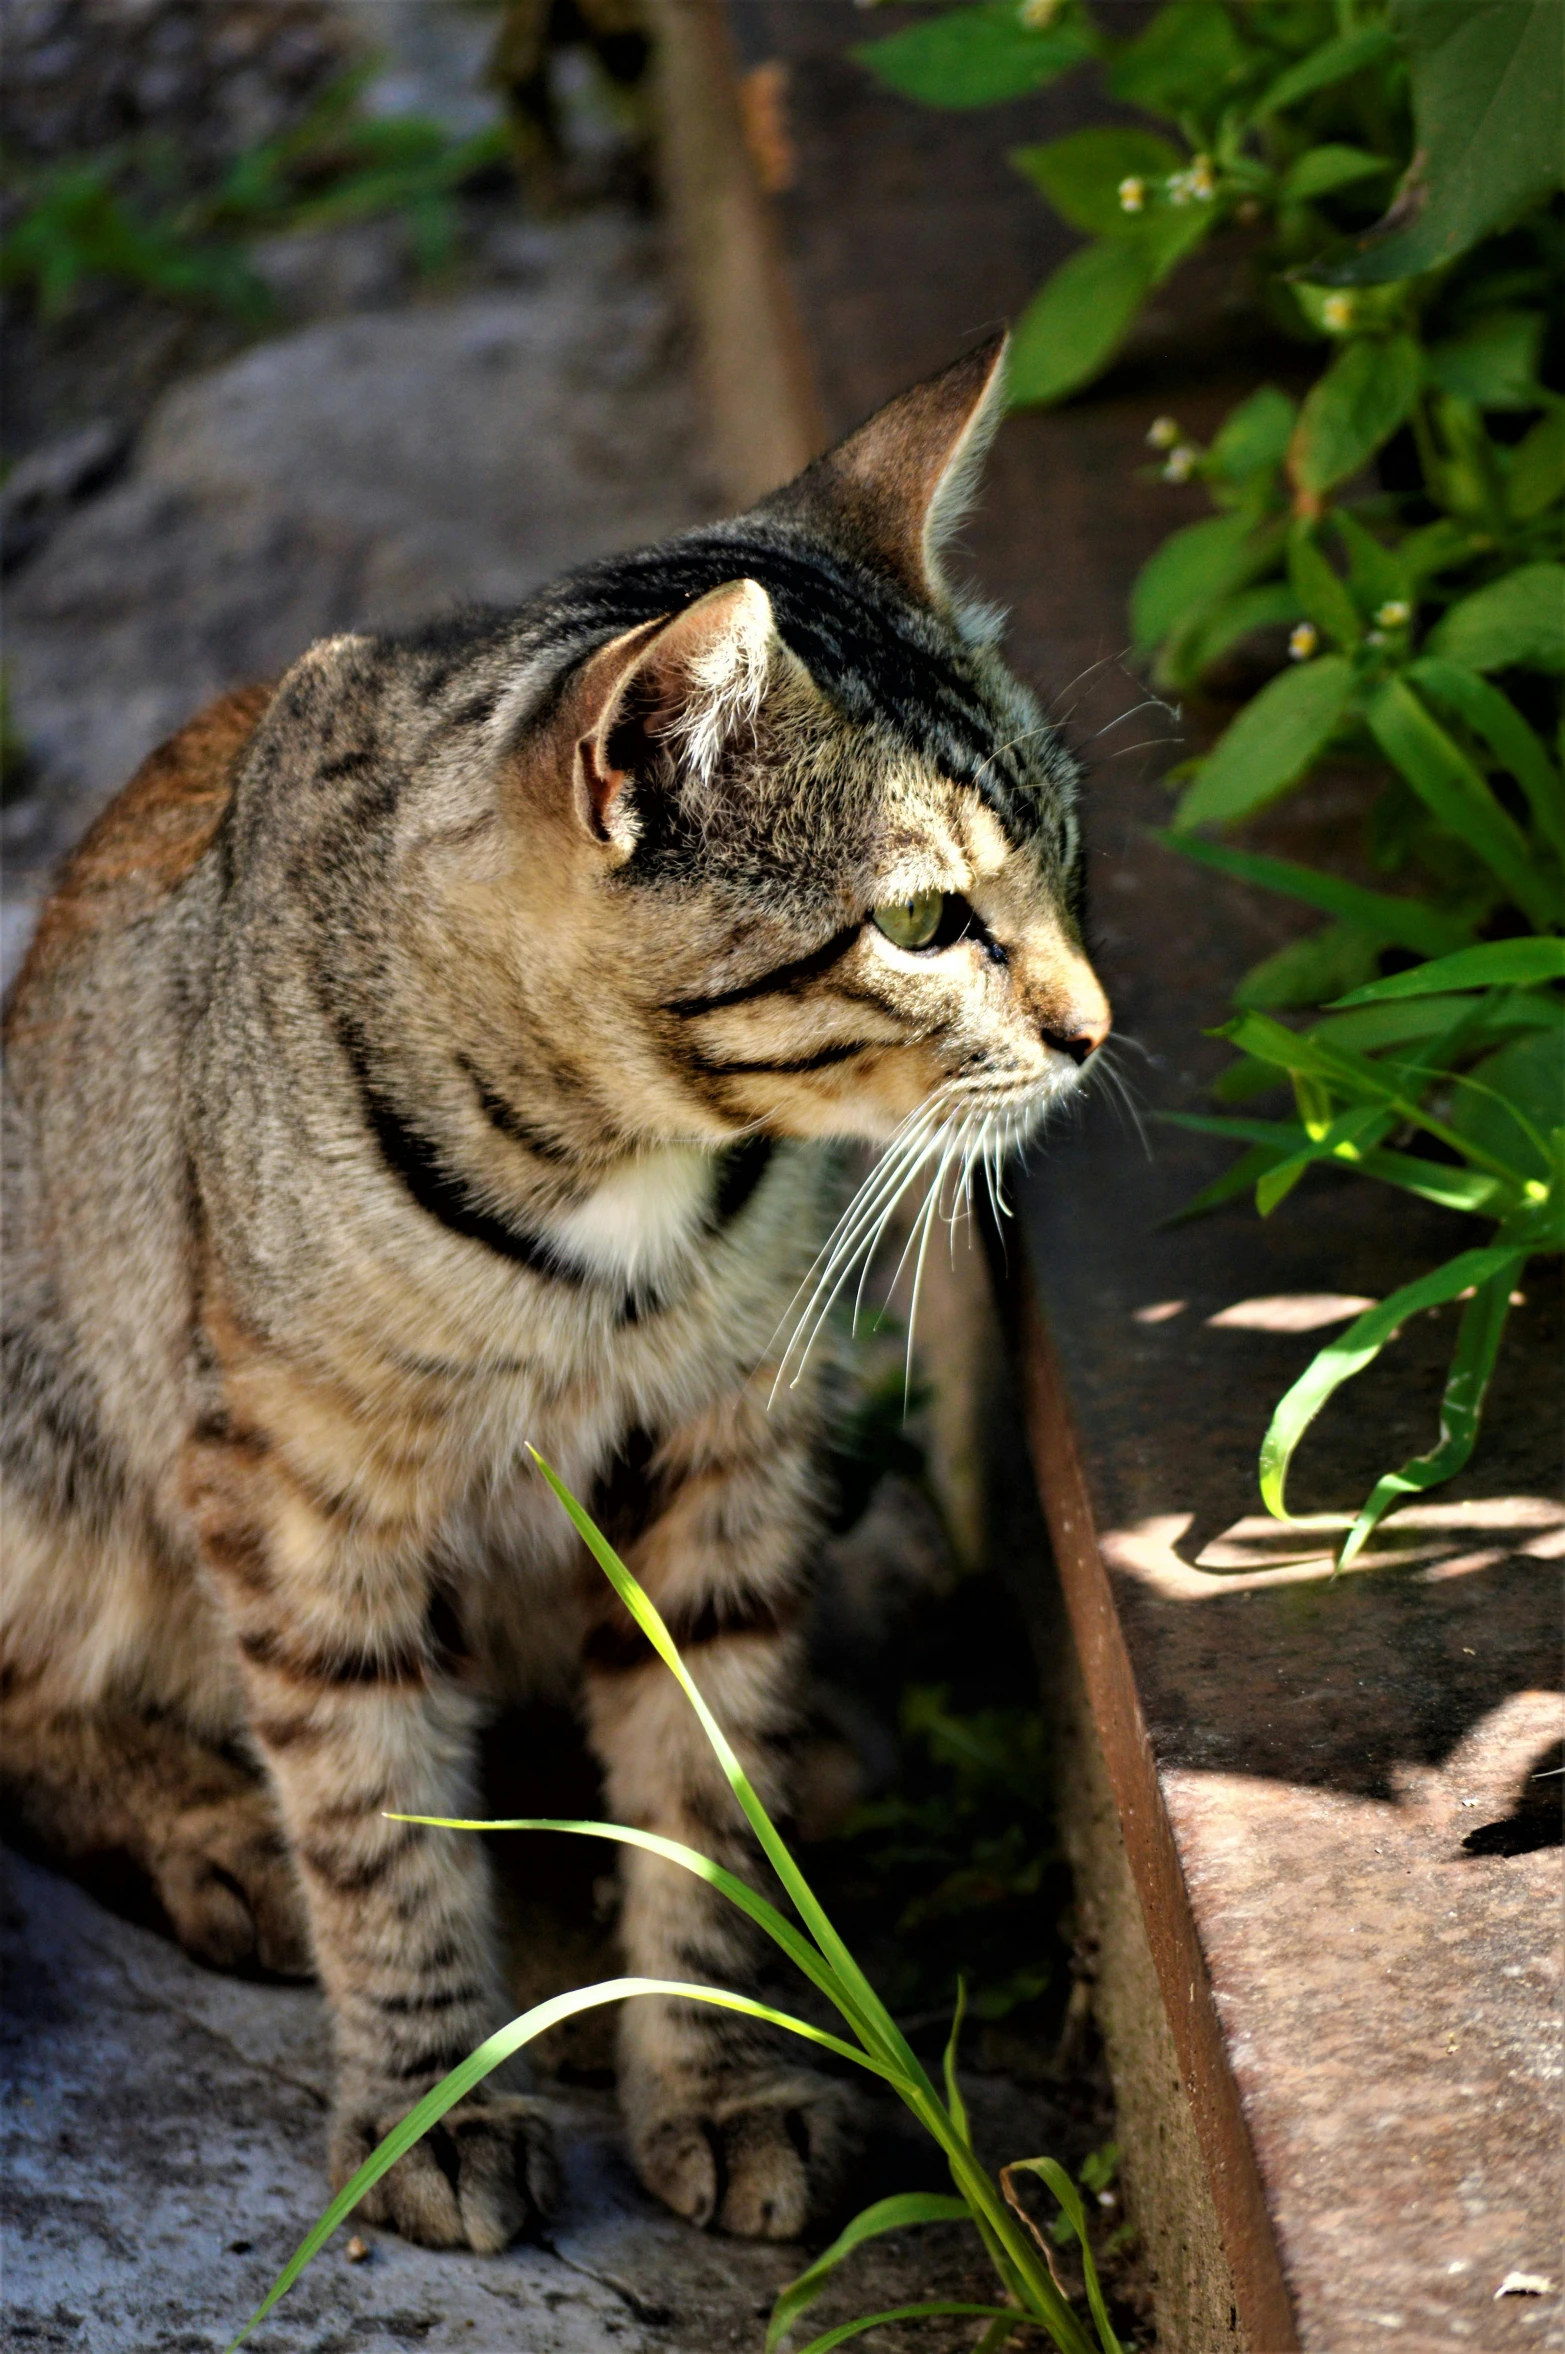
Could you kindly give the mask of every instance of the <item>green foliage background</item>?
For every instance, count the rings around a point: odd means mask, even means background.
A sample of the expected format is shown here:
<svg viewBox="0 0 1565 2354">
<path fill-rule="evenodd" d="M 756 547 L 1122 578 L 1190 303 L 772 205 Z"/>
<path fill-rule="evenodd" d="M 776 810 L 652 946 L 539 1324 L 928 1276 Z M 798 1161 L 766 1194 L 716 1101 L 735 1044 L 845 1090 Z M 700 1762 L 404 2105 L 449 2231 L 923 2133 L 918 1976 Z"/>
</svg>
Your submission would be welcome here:
<svg viewBox="0 0 1565 2354">
<path fill-rule="evenodd" d="M 1277 1408 L 1261 1454 L 1262 1494 L 1280 1517 L 1292 1452 L 1320 1406 L 1420 1308 L 1465 1299 L 1436 1444 L 1380 1480 L 1344 1539 L 1344 1565 L 1396 1500 L 1451 1476 L 1470 1456 L 1514 1286 L 1529 1257 L 1565 1247 L 1565 838 L 1560 689 L 1565 667 L 1565 402 L 1561 390 L 1565 271 L 1565 47 L 1558 0 L 1171 0 L 1130 40 L 1081 0 L 977 0 L 859 49 L 869 70 L 907 96 L 942 107 L 984 106 L 1091 67 L 1109 96 L 1153 119 L 1081 129 L 1010 158 L 1085 242 L 1045 284 L 1017 324 L 1010 393 L 1017 405 L 1057 402 L 1091 384 L 1122 347 L 1149 292 L 1225 231 L 1272 324 L 1322 363 L 1302 402 L 1262 384 L 1203 447 L 1164 417 L 1149 432 L 1168 480 L 1203 482 L 1215 513 L 1167 538 L 1131 588 L 1135 649 L 1163 688 L 1201 694 L 1242 661 L 1272 672 L 1206 755 L 1177 769 L 1169 848 L 1318 910 L 1328 921 L 1243 976 L 1226 1036 L 1240 1055 L 1218 1084 L 1225 1111 L 1183 1119 L 1245 1148 L 1186 1215 L 1250 1190 L 1269 1216 L 1313 1167 L 1330 1163 L 1491 1225 L 1491 1236 L 1393 1294 L 1321 1351 Z M 1347 881 L 1219 839 L 1298 787 L 1327 760 L 1363 768 L 1366 860 L 1389 887 Z M 1253 1117 L 1248 1105 L 1285 1086 L 1290 1108 Z"/>
</svg>

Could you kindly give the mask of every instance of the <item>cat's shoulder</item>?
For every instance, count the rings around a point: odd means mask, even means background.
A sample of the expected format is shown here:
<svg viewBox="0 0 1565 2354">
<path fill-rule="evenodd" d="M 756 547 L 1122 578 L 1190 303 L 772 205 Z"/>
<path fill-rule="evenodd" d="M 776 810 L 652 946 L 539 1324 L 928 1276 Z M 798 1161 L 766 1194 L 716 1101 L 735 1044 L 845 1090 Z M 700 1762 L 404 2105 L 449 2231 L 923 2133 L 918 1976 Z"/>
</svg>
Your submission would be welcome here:
<svg viewBox="0 0 1565 2354">
<path fill-rule="evenodd" d="M 12 1011 L 97 936 L 150 913 L 188 877 L 213 839 L 230 800 L 237 767 L 274 695 L 275 681 L 241 685 L 213 700 L 148 755 L 69 857 L 47 902 L 10 998 Z"/>
</svg>

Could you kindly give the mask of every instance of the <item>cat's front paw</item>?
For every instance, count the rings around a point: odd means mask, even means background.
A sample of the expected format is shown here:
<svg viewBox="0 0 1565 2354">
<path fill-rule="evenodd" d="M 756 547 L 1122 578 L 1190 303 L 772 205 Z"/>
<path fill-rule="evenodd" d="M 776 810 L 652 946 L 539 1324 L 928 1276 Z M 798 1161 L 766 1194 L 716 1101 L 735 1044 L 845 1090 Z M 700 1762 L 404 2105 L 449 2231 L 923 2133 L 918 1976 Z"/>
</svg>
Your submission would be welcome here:
<svg viewBox="0 0 1565 2354">
<path fill-rule="evenodd" d="M 797 2239 L 810 2218 L 834 2199 L 850 2155 L 858 2142 L 858 2104 L 847 2087 L 815 2074 L 803 2073 L 717 2089 L 697 2105 L 630 2118 L 633 2160 L 645 2187 L 691 2223 L 746 2237 L 780 2240 Z"/>
<path fill-rule="evenodd" d="M 242 1786 L 229 1796 L 177 1810 L 153 1847 L 149 1859 L 155 1890 L 181 1946 L 195 1958 L 218 1970 L 257 1966 L 276 1975 L 307 1978 L 312 1972 L 311 1945 L 300 1886 L 270 1794 L 258 1787 Z"/>
<path fill-rule="evenodd" d="M 393 2229 L 405 2238 L 429 2246 L 497 2253 L 522 2234 L 535 2230 L 552 2209 L 559 2188 L 553 2129 L 537 2103 L 528 2097 L 505 2095 L 457 2104 L 382 2177 L 354 2211 L 361 2220 Z M 406 2096 L 389 2106 L 353 2100 L 339 2108 L 330 2143 L 332 2188 L 341 2188 L 409 2108 Z"/>
</svg>

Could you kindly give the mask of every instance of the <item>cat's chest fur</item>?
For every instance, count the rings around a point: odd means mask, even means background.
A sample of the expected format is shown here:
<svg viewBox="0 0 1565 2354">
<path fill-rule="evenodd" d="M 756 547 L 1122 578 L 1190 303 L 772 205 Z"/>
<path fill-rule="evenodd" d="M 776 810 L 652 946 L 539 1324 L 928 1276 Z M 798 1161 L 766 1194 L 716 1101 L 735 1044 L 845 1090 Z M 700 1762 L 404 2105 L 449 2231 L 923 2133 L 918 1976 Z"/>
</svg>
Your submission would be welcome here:
<svg viewBox="0 0 1565 2354">
<path fill-rule="evenodd" d="M 713 1154 L 694 1147 L 669 1146 L 642 1154 L 608 1176 L 577 1203 L 549 1220 L 550 1235 L 568 1259 L 598 1279 L 633 1287 L 657 1283 L 686 1268 L 709 1221 L 720 1180 L 720 1165 Z"/>
</svg>

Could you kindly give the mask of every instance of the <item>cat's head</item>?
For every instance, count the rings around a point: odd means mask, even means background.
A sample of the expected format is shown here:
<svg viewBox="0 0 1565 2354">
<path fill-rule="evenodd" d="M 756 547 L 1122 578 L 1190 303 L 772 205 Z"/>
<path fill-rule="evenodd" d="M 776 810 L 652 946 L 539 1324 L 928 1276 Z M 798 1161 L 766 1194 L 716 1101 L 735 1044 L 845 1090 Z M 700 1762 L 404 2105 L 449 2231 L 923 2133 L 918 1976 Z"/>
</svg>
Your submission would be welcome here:
<svg viewBox="0 0 1565 2354">
<path fill-rule="evenodd" d="M 597 1029 L 606 1009 L 640 1133 L 721 1139 L 748 1131 L 886 1139 L 927 1106 L 970 1128 L 986 1113 L 1018 1135 L 1073 1086 L 1108 1032 L 1110 1011 L 1082 947 L 1075 764 L 1036 703 L 1000 660 L 993 621 L 957 596 L 940 562 L 999 414 L 1003 343 L 994 342 L 898 399 L 748 516 L 585 571 L 557 593 L 554 628 L 598 642 L 566 671 L 546 723 L 529 735 L 516 887 L 548 896 L 534 982 L 562 1021 Z"/>
</svg>

